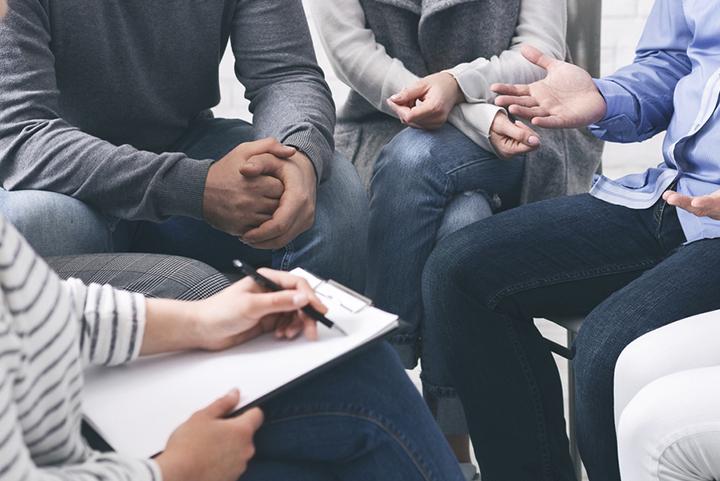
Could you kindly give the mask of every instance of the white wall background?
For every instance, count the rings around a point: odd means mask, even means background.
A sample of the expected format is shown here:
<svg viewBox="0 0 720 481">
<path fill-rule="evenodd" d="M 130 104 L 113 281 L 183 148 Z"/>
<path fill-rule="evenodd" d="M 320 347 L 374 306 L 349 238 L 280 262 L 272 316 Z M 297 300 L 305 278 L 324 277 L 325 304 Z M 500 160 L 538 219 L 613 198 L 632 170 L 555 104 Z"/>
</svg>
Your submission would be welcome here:
<svg viewBox="0 0 720 481">
<path fill-rule="evenodd" d="M 653 0 L 603 0 L 603 10 L 602 75 L 614 72 L 618 68 L 632 61 L 634 50 L 642 31 L 645 20 L 653 4 Z M 618 176 L 625 173 L 639 170 L 647 166 L 661 162 L 660 150 L 661 136 L 639 145 L 607 145 L 605 157 L 605 172 L 611 176 Z M 243 89 L 234 77 L 232 55 L 225 55 L 221 69 L 221 81 L 222 101 L 215 111 L 219 116 L 250 118 L 247 108 L 247 103 L 243 96 Z M 337 104 L 341 105 L 347 93 L 347 89 L 334 75 L 326 60 L 320 44 L 316 41 L 319 60 L 327 76 Z"/>
</svg>

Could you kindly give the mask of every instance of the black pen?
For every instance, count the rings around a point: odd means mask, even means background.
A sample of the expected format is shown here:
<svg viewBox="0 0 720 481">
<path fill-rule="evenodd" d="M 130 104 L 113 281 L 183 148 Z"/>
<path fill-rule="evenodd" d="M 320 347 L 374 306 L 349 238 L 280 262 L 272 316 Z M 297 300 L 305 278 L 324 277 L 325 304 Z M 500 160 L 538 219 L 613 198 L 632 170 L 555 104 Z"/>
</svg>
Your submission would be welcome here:
<svg viewBox="0 0 720 481">
<path fill-rule="evenodd" d="M 242 271 L 246 275 L 252 278 L 262 287 L 274 292 L 278 292 L 286 290 L 281 286 L 261 274 L 253 267 L 245 263 L 238 260 L 233 261 L 234 266 Z M 324 315 L 308 304 L 301 309 L 304 313 L 314 320 L 322 324 L 331 329 L 335 329 L 344 335 L 349 335 L 341 327 L 324 316 Z"/>
</svg>

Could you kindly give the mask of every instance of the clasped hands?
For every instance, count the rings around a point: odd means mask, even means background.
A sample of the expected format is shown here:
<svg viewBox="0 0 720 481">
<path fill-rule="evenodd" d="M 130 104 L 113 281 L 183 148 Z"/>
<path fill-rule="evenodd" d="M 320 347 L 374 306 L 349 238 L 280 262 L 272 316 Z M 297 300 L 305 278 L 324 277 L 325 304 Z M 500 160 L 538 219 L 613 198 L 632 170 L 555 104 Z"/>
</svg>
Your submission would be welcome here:
<svg viewBox="0 0 720 481">
<path fill-rule="evenodd" d="M 447 122 L 451 112 L 456 105 L 465 102 L 465 97 L 456 79 L 450 73 L 442 72 L 425 77 L 417 81 L 414 85 L 404 89 L 399 93 L 389 98 L 386 102 L 404 124 L 415 128 L 427 130 L 437 130 Z M 540 145 L 540 136 L 520 121 L 513 122 L 506 113 L 501 111 L 496 114 L 490 129 L 490 141 L 499 156 L 506 159 L 536 150 Z"/>
<path fill-rule="evenodd" d="M 315 216 L 317 179 L 314 168 L 309 158 L 292 147 L 285 146 L 275 139 L 269 138 L 241 144 L 211 167 L 207 177 L 203 201 L 203 212 L 205 220 L 212 226 L 237 237 L 250 246 L 260 249 L 280 249 L 313 225 Z"/>
</svg>

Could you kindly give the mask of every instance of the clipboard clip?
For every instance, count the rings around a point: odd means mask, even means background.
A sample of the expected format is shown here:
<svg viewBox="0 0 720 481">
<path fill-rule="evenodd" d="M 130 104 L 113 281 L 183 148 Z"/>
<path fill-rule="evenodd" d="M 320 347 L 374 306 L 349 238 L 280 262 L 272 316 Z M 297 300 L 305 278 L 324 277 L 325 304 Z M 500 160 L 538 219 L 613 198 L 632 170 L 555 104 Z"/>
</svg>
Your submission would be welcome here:
<svg viewBox="0 0 720 481">
<path fill-rule="evenodd" d="M 316 293 L 319 297 L 327 299 L 347 310 L 349 312 L 355 314 L 360 312 L 367 307 L 372 306 L 372 300 L 333 280 L 325 280 L 318 278 L 321 282 L 314 287 Z"/>
</svg>

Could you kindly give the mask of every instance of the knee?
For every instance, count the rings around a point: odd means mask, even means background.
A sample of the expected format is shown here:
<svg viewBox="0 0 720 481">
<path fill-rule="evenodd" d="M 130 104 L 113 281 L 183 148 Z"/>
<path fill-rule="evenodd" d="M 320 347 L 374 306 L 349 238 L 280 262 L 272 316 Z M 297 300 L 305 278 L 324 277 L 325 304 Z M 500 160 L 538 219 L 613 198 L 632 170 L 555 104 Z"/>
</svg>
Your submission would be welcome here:
<svg viewBox="0 0 720 481">
<path fill-rule="evenodd" d="M 607 333 L 597 333 L 594 327 L 597 323 L 588 316 L 574 345 L 575 355 L 573 361 L 576 380 L 576 389 L 579 399 L 593 400 L 599 395 L 608 396 L 612 393 L 614 372 L 618 357 L 626 345 L 611 335 L 612 341 L 608 342 Z"/>
<path fill-rule="evenodd" d="M 417 179 L 420 174 L 424 174 L 437 167 L 433 161 L 438 141 L 433 133 L 417 129 L 408 128 L 394 137 L 381 151 L 374 167 L 374 173 L 370 187 L 390 181 L 393 185 L 413 179 Z"/>
<path fill-rule="evenodd" d="M 320 187 L 316 212 L 316 224 L 327 244 L 349 249 L 355 253 L 359 250 L 364 251 L 368 225 L 368 198 L 359 176 L 351 163 L 343 157 L 337 154 L 332 167 L 331 177 Z"/>
<path fill-rule="evenodd" d="M 80 201 L 61 194 L 41 191 L 18 191 L 14 192 L 0 191 L 0 211 L 18 230 L 38 252 L 42 256 L 48 256 L 110 251 L 112 246 L 110 220 Z"/>
</svg>

